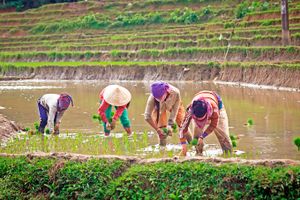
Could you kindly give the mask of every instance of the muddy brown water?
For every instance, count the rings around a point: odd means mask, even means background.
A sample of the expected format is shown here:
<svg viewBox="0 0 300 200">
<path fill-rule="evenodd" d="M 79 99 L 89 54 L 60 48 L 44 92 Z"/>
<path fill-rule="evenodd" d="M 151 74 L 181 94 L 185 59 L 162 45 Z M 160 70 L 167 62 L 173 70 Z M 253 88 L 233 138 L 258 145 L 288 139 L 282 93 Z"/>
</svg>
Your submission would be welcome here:
<svg viewBox="0 0 300 200">
<path fill-rule="evenodd" d="M 195 93 L 201 90 L 215 90 L 221 95 L 228 112 L 230 131 L 239 137 L 237 149 L 256 156 L 254 158 L 287 158 L 300 160 L 300 153 L 293 143 L 293 139 L 300 136 L 300 92 L 295 92 L 249 88 L 210 83 L 171 82 L 180 89 L 184 105 L 186 106 L 190 101 Z M 36 102 L 39 97 L 46 93 L 52 93 L 69 92 L 73 97 L 75 106 L 67 111 L 62 119 L 61 132 L 76 132 L 94 134 L 102 134 L 103 130 L 96 122 L 92 121 L 91 116 L 96 113 L 99 105 L 99 93 L 108 83 L 99 81 L 2 81 L 0 84 L 0 113 L 4 114 L 10 119 L 22 124 L 26 127 L 33 127 L 34 122 L 39 120 Z M 145 123 L 143 115 L 147 98 L 149 94 L 149 88 L 150 82 L 117 82 L 111 81 L 110 83 L 116 83 L 126 87 L 131 91 L 133 98 L 129 109 L 129 113 L 132 124 L 133 131 L 151 131 L 152 129 Z M 209 144 L 218 144 L 216 137 L 212 134 L 205 140 Z M 252 118 L 255 124 L 250 127 L 245 125 L 248 118 Z M 176 135 L 167 141 L 174 144 L 178 143 L 178 139 Z M 156 137 L 152 137 L 149 141 L 152 145 L 157 143 Z M 115 132 L 123 131 L 119 123 Z"/>
</svg>

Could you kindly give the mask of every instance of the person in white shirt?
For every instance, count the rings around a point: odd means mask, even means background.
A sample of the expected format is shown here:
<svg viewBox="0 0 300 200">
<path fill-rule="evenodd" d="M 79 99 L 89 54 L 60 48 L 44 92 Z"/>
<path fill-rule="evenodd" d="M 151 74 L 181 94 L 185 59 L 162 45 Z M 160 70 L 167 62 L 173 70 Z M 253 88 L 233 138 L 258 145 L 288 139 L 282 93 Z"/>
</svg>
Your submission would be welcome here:
<svg viewBox="0 0 300 200">
<path fill-rule="evenodd" d="M 38 131 L 43 134 L 47 125 L 50 131 L 50 133 L 59 134 L 59 127 L 62 117 L 64 113 L 68 108 L 71 103 L 73 107 L 73 101 L 71 96 L 67 94 L 44 94 L 38 101 L 38 106 L 40 118 L 40 123 Z"/>
</svg>

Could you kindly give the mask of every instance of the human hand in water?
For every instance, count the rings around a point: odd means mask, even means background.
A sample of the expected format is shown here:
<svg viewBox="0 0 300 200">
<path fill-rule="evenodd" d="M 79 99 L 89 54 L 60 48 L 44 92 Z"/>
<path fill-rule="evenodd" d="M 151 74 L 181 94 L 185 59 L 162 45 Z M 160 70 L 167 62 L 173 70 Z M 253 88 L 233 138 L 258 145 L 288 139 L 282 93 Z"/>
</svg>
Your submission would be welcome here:
<svg viewBox="0 0 300 200">
<path fill-rule="evenodd" d="M 54 134 L 57 135 L 59 134 L 59 124 L 56 124 L 54 128 Z"/>
<path fill-rule="evenodd" d="M 187 152 L 187 144 L 182 144 L 182 149 L 179 155 L 180 156 L 186 156 Z"/>
<path fill-rule="evenodd" d="M 160 139 L 163 139 L 164 136 L 163 131 L 162 129 L 158 128 L 156 131 Z"/>
<path fill-rule="evenodd" d="M 116 124 L 116 120 L 114 119 L 113 118 L 111 124 L 110 122 L 111 130 L 113 130 L 115 128 Z"/>
<path fill-rule="evenodd" d="M 168 125 L 167 127 L 168 135 L 171 136 L 173 135 L 173 129 L 171 125 Z"/>
<path fill-rule="evenodd" d="M 106 124 L 106 129 L 110 131 L 111 129 L 111 125 L 108 121 Z"/>
</svg>

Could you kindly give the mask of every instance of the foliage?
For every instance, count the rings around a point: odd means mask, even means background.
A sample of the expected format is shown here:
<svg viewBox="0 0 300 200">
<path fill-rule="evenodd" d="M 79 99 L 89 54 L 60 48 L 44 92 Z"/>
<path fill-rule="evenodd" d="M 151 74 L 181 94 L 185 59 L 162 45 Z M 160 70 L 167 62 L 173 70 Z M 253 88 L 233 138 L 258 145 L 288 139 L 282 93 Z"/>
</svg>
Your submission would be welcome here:
<svg viewBox="0 0 300 200">
<path fill-rule="evenodd" d="M 16 159 L 10 158 L 6 158 L 0 157 L 0 183 L 1 187 L 0 192 L 0 199 L 25 199 L 30 197 L 35 196 L 43 192 L 47 192 L 48 190 L 45 185 L 49 183 L 50 177 L 49 179 L 48 171 L 51 167 L 54 161 L 50 159 L 34 159 L 29 161 L 24 157 L 20 157 Z"/>
<path fill-rule="evenodd" d="M 71 161 L 65 161 L 49 159 L 43 159 L 39 158 L 30 160 L 25 157 L 11 158 L 6 158 L 0 157 L 0 182 L 1 186 L 0 195 L 0 199 L 24 199 L 36 197 L 43 195 L 44 197 L 60 199 L 81 198 L 87 199 L 91 198 L 102 199 L 107 189 L 107 184 L 113 179 L 115 175 L 121 172 L 122 168 L 124 168 L 126 163 L 119 160 L 110 161 L 106 160 L 91 160 L 83 163 Z"/>
<path fill-rule="evenodd" d="M 126 163 L 120 160 L 115 160 L 111 161 L 107 160 L 90 160 L 83 163 L 70 161 L 66 163 L 62 169 L 55 175 L 55 182 L 53 182 L 53 196 L 63 199 L 72 199 L 76 198 L 83 199 L 103 199 L 107 190 L 109 182 L 113 179 L 116 174 L 120 174 L 122 169 Z"/>
<path fill-rule="evenodd" d="M 194 138 L 191 142 L 191 145 L 196 146 L 198 144 L 198 140 Z"/>
<path fill-rule="evenodd" d="M 55 62 L 55 67 L 83 67 L 87 66 L 100 67 L 105 67 L 109 66 L 114 67 L 127 67 L 129 68 L 134 66 L 147 67 L 205 67 L 228 68 L 232 67 L 233 68 L 251 68 L 255 67 L 260 68 L 277 68 L 299 70 L 300 68 L 300 64 L 296 63 L 291 63 L 287 62 L 279 63 L 255 62 L 242 62 L 244 63 L 236 62 L 226 62 L 222 63 L 212 62 L 204 63 L 206 62 L 159 62 L 155 61 L 143 62 L 131 62 L 115 61 L 113 62 Z M 8 70 L 15 70 L 28 68 L 29 69 L 37 68 L 42 67 L 53 67 L 53 62 L 11 62 L 0 62 L 0 74 L 4 73 Z"/>
<path fill-rule="evenodd" d="M 47 128 L 46 127 L 45 132 L 48 136 L 50 134 L 50 130 L 51 129 Z"/>
<path fill-rule="evenodd" d="M 247 126 L 251 126 L 255 123 L 254 122 L 252 118 L 248 118 L 247 122 Z"/>
<path fill-rule="evenodd" d="M 186 8 L 182 10 L 178 9 L 174 11 L 170 14 L 170 18 L 169 21 L 171 22 L 178 23 L 182 23 L 189 24 L 197 22 L 199 19 L 199 18 L 198 14 L 194 11 L 191 10 L 187 8 Z"/>
<path fill-rule="evenodd" d="M 97 123 L 102 124 L 102 120 L 99 114 L 94 114 L 92 117 L 93 120 L 99 122 Z"/>
<path fill-rule="evenodd" d="M 183 10 L 178 9 L 174 11 L 165 13 L 155 12 L 150 12 L 146 14 L 136 13 L 126 13 L 117 15 L 114 19 L 110 19 L 109 16 L 102 16 L 98 14 L 91 14 L 78 18 L 74 20 L 62 20 L 57 22 L 51 23 L 43 23 L 35 25 L 30 31 L 33 33 L 50 33 L 72 31 L 80 29 L 91 29 L 114 28 L 134 26 L 139 26 L 148 24 L 169 23 L 180 23 L 189 24 L 198 23 L 202 21 L 208 20 L 211 15 L 215 12 L 208 6 L 199 11 L 195 11 L 191 9 L 187 8 L 181 9 Z"/>
<path fill-rule="evenodd" d="M 143 199 L 297 199 L 300 195 L 300 170 L 299 166 L 292 166 L 288 167 L 280 166 L 276 167 L 256 166 L 251 166 L 235 164 L 219 164 L 217 165 L 199 162 L 170 163 L 162 162 L 151 164 L 138 164 L 130 165 L 129 161 L 125 161 L 114 159 L 91 159 L 87 161 L 73 161 L 44 158 L 38 158 L 30 159 L 22 156 L 12 158 L 4 157 L 0 157 L 0 182 L 1 186 L 0 195 L 0 199 L 31 199 L 35 198 L 44 199 Z"/>
<path fill-rule="evenodd" d="M 298 137 L 294 139 L 294 143 L 297 147 L 299 152 L 300 150 L 300 137 Z"/>
<path fill-rule="evenodd" d="M 283 198 L 292 199 L 299 195 L 299 167 L 286 169 L 278 168 L 273 169 L 266 167 L 253 167 L 237 165 L 233 164 L 217 166 L 205 163 L 186 162 L 184 163 L 158 163 L 145 166 L 141 165 L 135 165 L 128 170 L 120 177 L 115 181 L 114 188 L 109 193 L 115 199 L 177 199 L 230 199 L 234 198 L 239 199 L 268 199 Z M 297 177 L 296 179 L 291 177 Z"/>
<path fill-rule="evenodd" d="M 237 139 L 238 139 L 236 135 L 232 134 L 230 134 L 230 138 L 232 142 L 232 146 L 235 147 L 237 147 Z"/>
<path fill-rule="evenodd" d="M 71 2 L 75 2 L 78 0 L 6 0 L 6 3 L 1 5 L 0 4 L 0 9 L 12 8 L 16 8 L 16 11 L 22 11 L 27 9 L 36 8 L 41 6 L 45 4 L 54 3 Z"/>
<path fill-rule="evenodd" d="M 271 6 L 269 2 L 267 1 L 262 1 L 264 2 L 258 1 L 241 1 L 243 2 L 239 4 L 235 12 L 236 18 L 238 19 L 242 18 L 248 14 L 256 11 L 265 11 L 269 9 L 270 9 Z"/>
</svg>

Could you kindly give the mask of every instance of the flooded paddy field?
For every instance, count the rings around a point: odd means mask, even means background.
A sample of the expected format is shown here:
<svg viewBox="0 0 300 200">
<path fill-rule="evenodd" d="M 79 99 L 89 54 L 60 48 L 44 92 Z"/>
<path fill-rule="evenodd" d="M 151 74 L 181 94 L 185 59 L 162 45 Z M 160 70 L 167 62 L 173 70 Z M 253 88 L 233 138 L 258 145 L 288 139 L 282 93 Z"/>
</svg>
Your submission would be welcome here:
<svg viewBox="0 0 300 200">
<path fill-rule="evenodd" d="M 149 93 L 150 82 L 123 82 L 79 81 L 29 81 L 6 81 L 0 82 L 0 113 L 28 128 L 34 129 L 33 123 L 39 120 L 36 100 L 45 93 L 57 93 L 66 92 L 72 95 L 74 102 L 74 107 L 69 109 L 64 115 L 61 126 L 61 135 L 57 136 L 47 136 L 19 134 L 17 138 L 2 145 L 1 152 L 18 153 L 41 151 L 48 152 L 57 152 L 62 151 L 96 155 L 101 154 L 134 155 L 139 155 L 148 157 L 159 156 L 170 156 L 177 155 L 180 149 L 178 133 L 168 138 L 166 148 L 162 149 L 157 145 L 158 141 L 156 134 L 144 120 L 143 115 Z M 213 90 L 220 94 L 226 107 L 229 119 L 230 132 L 238 137 L 237 143 L 236 154 L 245 153 L 241 155 L 247 158 L 281 158 L 300 159 L 300 154 L 293 143 L 293 139 L 300 135 L 300 92 L 294 92 L 242 87 L 209 83 L 170 82 L 180 89 L 185 108 L 196 93 L 201 90 Z M 99 92 L 110 83 L 117 83 L 129 89 L 133 96 L 129 110 L 129 114 L 134 134 L 128 138 L 123 132 L 122 126 L 118 123 L 116 128 L 108 138 L 103 135 L 103 127 L 96 122 L 92 120 L 92 115 L 97 113 L 99 105 Z M 213 133 L 205 140 L 206 146 L 205 156 L 214 156 L 222 153 L 215 135 Z M 189 156 L 194 155 L 193 148 L 189 148 Z M 251 126 L 246 124 L 249 119 L 255 123 Z"/>
</svg>

